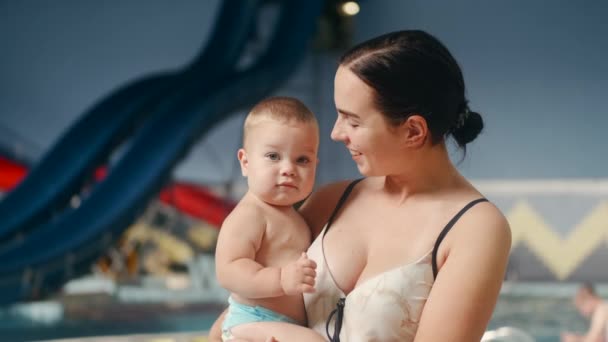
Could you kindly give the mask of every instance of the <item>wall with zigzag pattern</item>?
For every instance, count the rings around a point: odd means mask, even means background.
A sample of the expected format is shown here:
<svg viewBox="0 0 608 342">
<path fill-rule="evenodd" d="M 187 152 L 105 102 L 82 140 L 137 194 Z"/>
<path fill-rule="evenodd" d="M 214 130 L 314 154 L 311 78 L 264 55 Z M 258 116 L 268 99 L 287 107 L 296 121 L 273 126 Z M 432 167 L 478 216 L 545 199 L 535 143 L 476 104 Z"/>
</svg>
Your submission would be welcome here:
<svg viewBox="0 0 608 342">
<path fill-rule="evenodd" d="M 532 281 L 608 281 L 608 180 L 576 180 L 546 181 L 489 181 L 476 183 L 483 193 L 503 211 L 509 221 L 512 232 L 512 250 L 507 278 Z"/>
</svg>

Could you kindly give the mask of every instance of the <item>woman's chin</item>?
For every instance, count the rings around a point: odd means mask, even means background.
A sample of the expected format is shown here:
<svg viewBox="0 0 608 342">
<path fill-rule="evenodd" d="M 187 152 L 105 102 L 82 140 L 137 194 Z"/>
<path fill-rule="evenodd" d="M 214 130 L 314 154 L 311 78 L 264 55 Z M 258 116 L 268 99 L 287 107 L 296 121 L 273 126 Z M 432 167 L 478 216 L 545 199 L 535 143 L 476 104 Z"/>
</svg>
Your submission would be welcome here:
<svg viewBox="0 0 608 342">
<path fill-rule="evenodd" d="M 369 168 L 364 167 L 366 166 L 360 165 L 358 163 L 357 167 L 359 172 L 362 176 L 369 177 L 374 175 L 370 172 Z"/>
</svg>

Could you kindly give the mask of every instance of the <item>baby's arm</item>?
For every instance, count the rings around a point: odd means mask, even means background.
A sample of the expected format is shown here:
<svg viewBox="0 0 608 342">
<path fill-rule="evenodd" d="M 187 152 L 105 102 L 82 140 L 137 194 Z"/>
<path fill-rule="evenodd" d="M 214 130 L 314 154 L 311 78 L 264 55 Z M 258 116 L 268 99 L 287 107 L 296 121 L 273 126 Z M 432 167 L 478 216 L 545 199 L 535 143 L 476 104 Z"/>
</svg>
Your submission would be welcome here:
<svg viewBox="0 0 608 342">
<path fill-rule="evenodd" d="M 276 297 L 284 294 L 280 284 L 280 268 L 264 267 L 255 261 L 256 253 L 260 249 L 266 226 L 266 220 L 261 212 L 254 207 L 239 205 L 226 219 L 221 227 L 216 248 L 216 271 L 220 285 L 232 292 L 247 298 L 261 298 Z"/>
<path fill-rule="evenodd" d="M 262 212 L 253 207 L 243 206 L 238 206 L 224 222 L 221 228 L 216 248 L 216 268 L 218 280 L 221 286 L 230 291 L 246 298 L 268 298 L 313 291 L 316 264 L 311 260 L 307 259 L 305 255 L 298 260 L 281 267 L 265 267 L 254 260 L 259 249 L 266 229 L 266 220 Z"/>
</svg>

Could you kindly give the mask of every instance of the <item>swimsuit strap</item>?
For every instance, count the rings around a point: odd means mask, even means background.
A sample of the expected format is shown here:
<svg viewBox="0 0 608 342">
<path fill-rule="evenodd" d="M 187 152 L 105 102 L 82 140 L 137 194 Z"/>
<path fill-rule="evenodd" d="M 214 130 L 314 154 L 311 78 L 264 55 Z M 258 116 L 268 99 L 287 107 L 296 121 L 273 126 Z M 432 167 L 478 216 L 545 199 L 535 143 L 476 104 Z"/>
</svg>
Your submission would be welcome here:
<svg viewBox="0 0 608 342">
<path fill-rule="evenodd" d="M 356 184 L 363 180 L 363 178 L 361 178 L 351 182 L 345 189 L 338 202 L 329 219 L 327 223 L 327 227 L 324 234 L 326 233 L 333 221 L 338 212 L 346 201 L 353 189 Z"/>
<path fill-rule="evenodd" d="M 432 256 L 432 261 L 433 275 L 436 279 L 438 271 L 436 261 L 438 249 L 439 245 L 447 234 L 464 213 L 474 206 L 479 203 L 489 201 L 485 198 L 480 198 L 470 202 L 459 211 L 447 224 L 440 233 L 437 239 L 433 249 Z"/>
<path fill-rule="evenodd" d="M 339 337 L 342 326 L 345 301 L 345 298 L 340 298 L 336 304 L 336 308 L 331 312 L 326 321 L 326 332 L 329 342 L 340 342 L 340 337 Z M 330 226 L 338 212 L 346 201 L 352 190 L 356 184 L 360 182 L 363 178 L 352 181 L 347 187 L 346 187 L 338 202 L 329 219 L 324 234 L 326 234 Z M 332 337 L 329 331 L 330 324 L 335 315 L 334 332 Z"/>
<path fill-rule="evenodd" d="M 326 334 L 330 342 L 340 342 L 340 334 L 342 327 L 344 314 L 345 298 L 340 298 L 336 304 L 336 308 L 330 314 L 326 322 Z M 330 322 L 335 314 L 336 318 L 334 324 L 334 332 L 332 337 L 329 331 Z"/>
</svg>

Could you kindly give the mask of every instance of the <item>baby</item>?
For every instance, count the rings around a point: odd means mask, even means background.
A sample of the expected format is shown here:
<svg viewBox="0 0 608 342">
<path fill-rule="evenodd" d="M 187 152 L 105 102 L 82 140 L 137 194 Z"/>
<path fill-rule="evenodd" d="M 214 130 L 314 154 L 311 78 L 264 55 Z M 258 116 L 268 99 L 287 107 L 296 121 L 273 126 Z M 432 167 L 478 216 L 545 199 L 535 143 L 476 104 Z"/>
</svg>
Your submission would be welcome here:
<svg viewBox="0 0 608 342">
<path fill-rule="evenodd" d="M 315 115 L 303 104 L 294 98 L 274 97 L 259 102 L 249 113 L 244 124 L 243 147 L 237 151 L 243 176 L 247 177 L 248 191 L 222 224 L 216 248 L 216 269 L 219 283 L 231 292 L 228 311 L 222 327 L 222 340 L 247 340 L 268 339 L 249 329 L 257 322 L 282 322 L 306 326 L 306 315 L 301 293 L 314 291 L 316 262 L 308 259 L 305 253 L 311 242 L 309 227 L 293 206 L 307 197 L 311 193 L 315 178 L 319 140 L 319 130 Z"/>
</svg>

